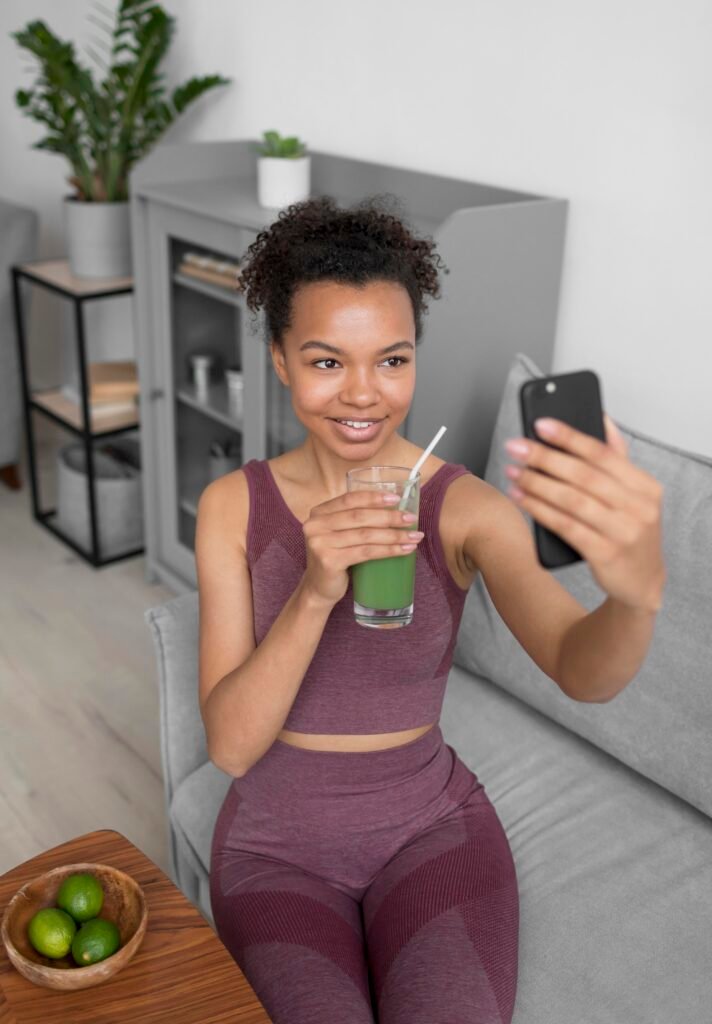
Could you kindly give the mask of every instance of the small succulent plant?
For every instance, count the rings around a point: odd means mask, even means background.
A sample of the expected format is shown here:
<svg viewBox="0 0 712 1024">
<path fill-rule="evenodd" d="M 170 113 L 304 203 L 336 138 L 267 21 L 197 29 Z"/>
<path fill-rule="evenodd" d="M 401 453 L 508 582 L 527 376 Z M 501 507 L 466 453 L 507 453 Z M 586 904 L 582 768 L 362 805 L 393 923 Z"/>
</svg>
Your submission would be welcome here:
<svg viewBox="0 0 712 1024">
<path fill-rule="evenodd" d="M 276 131 L 265 131 L 263 135 L 264 143 L 255 149 L 261 156 L 285 158 L 300 158 L 306 153 L 306 143 L 301 141 L 296 137 L 283 137 Z"/>
</svg>

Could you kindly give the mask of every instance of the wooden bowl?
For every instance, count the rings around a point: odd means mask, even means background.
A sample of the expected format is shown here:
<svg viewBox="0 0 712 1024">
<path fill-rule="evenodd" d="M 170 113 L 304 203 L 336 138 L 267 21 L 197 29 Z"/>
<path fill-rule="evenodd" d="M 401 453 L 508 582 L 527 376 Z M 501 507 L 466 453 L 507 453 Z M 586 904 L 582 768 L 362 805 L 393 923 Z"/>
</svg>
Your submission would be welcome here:
<svg viewBox="0 0 712 1024">
<path fill-rule="evenodd" d="M 141 944 L 146 930 L 148 914 L 144 893 L 138 883 L 129 875 L 109 865 L 94 863 L 75 863 L 50 870 L 24 885 L 13 897 L 4 912 L 1 928 L 1 937 L 10 960 L 19 972 L 34 983 L 49 988 L 67 991 L 90 987 L 106 981 L 129 963 Z M 104 900 L 99 917 L 113 921 L 119 930 L 121 946 L 113 955 L 92 965 L 78 966 L 70 954 L 60 959 L 46 958 L 33 948 L 27 934 L 29 922 L 40 909 L 56 906 L 56 897 L 63 880 L 72 873 L 92 873 L 100 882 L 104 891 Z"/>
</svg>

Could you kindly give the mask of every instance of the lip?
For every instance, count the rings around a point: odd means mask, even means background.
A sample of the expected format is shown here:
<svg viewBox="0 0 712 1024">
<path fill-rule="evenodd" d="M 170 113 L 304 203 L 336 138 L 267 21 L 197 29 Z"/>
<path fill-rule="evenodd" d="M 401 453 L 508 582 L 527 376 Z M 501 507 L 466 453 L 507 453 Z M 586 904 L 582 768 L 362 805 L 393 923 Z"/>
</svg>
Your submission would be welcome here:
<svg viewBox="0 0 712 1024">
<path fill-rule="evenodd" d="M 362 442 L 368 441 L 375 437 L 379 432 L 384 421 L 383 419 L 377 420 L 368 428 L 353 428 L 339 422 L 333 418 L 329 418 L 340 435 L 349 441 Z"/>
</svg>

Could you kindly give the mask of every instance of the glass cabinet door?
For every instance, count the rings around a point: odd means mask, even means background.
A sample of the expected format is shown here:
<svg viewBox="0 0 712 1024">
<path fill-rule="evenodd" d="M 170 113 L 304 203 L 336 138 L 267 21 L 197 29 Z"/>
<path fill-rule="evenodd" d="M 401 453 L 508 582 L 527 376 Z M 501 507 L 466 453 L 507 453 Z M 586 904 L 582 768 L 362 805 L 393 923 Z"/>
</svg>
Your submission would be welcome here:
<svg viewBox="0 0 712 1024">
<path fill-rule="evenodd" d="M 222 278 L 209 269 L 215 263 L 236 266 L 255 233 L 212 221 L 173 208 L 150 206 L 151 276 L 155 273 L 154 300 L 155 341 L 151 420 L 153 473 L 146 481 L 152 498 L 158 556 L 184 581 L 196 583 L 194 547 L 197 506 L 202 491 L 213 479 L 240 466 L 265 446 L 260 438 L 259 395 L 264 389 L 263 359 L 247 329 L 248 318 L 244 297 L 237 288 L 237 276 Z"/>
<path fill-rule="evenodd" d="M 293 412 L 290 393 L 276 375 L 264 333 L 264 316 L 250 314 L 236 277 L 223 281 L 209 270 L 215 261 L 237 266 L 257 232 L 205 219 L 178 209 L 150 204 L 148 211 L 155 342 L 151 349 L 150 458 L 146 460 L 146 483 L 158 557 L 180 578 L 195 585 L 194 545 L 198 499 L 209 482 L 255 458 L 272 458 L 301 444 L 307 433 Z"/>
<path fill-rule="evenodd" d="M 302 444 L 308 433 L 294 413 L 289 388 L 282 384 L 273 367 L 271 355 L 268 348 L 265 371 L 266 385 L 265 389 L 266 399 L 266 419 L 265 458 L 273 458 Z M 261 339 L 260 344 L 267 346 Z"/>
</svg>

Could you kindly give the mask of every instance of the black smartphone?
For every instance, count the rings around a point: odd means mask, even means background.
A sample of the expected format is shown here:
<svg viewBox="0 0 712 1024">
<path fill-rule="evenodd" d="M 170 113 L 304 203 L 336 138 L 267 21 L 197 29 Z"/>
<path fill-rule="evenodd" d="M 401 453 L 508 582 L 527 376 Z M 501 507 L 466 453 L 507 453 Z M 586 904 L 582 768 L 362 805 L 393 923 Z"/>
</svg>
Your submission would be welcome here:
<svg viewBox="0 0 712 1024">
<path fill-rule="evenodd" d="M 564 421 L 580 431 L 606 442 L 600 384 L 598 376 L 591 370 L 582 370 L 568 373 L 546 376 L 525 382 L 519 392 L 523 435 L 554 448 L 556 447 L 536 432 L 534 421 L 539 418 L 550 417 Z M 559 568 L 582 560 L 582 555 L 555 533 L 533 519 L 536 548 L 540 564 L 547 569 Z"/>
</svg>

